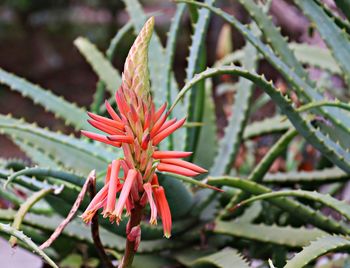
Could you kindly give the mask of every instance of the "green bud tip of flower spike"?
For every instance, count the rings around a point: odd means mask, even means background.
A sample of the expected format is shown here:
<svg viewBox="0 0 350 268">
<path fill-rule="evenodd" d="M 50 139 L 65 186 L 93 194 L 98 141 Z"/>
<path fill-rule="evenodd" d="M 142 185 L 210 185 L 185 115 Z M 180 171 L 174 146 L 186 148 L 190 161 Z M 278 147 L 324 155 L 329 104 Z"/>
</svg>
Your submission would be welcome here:
<svg viewBox="0 0 350 268">
<path fill-rule="evenodd" d="M 147 97 L 150 93 L 149 71 L 148 68 L 148 48 L 152 35 L 154 27 L 154 17 L 150 17 L 147 21 L 143 27 L 139 34 L 135 40 L 129 52 L 125 62 L 123 75 L 122 76 L 123 82 L 128 88 L 133 90 L 138 95 Z"/>
</svg>

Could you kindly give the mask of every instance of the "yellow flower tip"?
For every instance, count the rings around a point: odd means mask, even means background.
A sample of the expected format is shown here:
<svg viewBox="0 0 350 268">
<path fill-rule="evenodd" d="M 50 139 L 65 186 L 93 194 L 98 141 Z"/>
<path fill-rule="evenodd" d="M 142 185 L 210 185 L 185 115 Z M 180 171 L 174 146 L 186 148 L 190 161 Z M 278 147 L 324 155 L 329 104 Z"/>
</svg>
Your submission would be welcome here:
<svg viewBox="0 0 350 268">
<path fill-rule="evenodd" d="M 94 211 L 88 211 L 84 213 L 79 217 L 82 218 L 83 222 L 87 224 L 89 224 L 92 220 L 93 217 L 95 213 Z"/>
<path fill-rule="evenodd" d="M 157 219 L 150 219 L 150 221 L 149 221 L 151 225 L 157 225 Z"/>
<path fill-rule="evenodd" d="M 171 237 L 171 233 L 166 232 L 165 234 L 164 232 L 164 236 L 168 239 Z"/>
</svg>

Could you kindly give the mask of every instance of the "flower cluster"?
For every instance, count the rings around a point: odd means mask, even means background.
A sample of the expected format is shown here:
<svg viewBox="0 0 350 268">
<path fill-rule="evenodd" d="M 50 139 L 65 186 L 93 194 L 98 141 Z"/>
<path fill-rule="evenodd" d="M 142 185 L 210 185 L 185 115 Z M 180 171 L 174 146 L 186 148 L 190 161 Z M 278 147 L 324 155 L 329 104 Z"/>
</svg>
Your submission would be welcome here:
<svg viewBox="0 0 350 268">
<path fill-rule="evenodd" d="M 119 112 L 118 114 L 106 100 L 105 105 L 110 118 L 90 113 L 88 122 L 93 126 L 107 135 L 102 135 L 86 131 L 82 131 L 83 136 L 117 147 L 122 147 L 124 154 L 124 158 L 114 160 L 108 167 L 104 186 L 93 199 L 82 216 L 83 220 L 88 223 L 99 209 L 103 208 L 102 214 L 112 222 L 120 222 L 124 208 L 129 216 L 136 206 L 144 208 L 148 202 L 151 209 L 150 224 L 156 224 L 158 214 L 162 220 L 165 237 L 170 237 L 172 224 L 171 215 L 164 188 L 159 184 L 156 171 L 164 171 L 189 176 L 194 176 L 207 171 L 198 166 L 180 159 L 190 156 L 191 152 L 169 151 L 158 151 L 158 144 L 184 124 L 186 118 L 178 120 L 174 118 L 168 120 L 169 114 L 166 103 L 156 110 L 149 90 L 150 86 L 148 74 L 148 45 L 154 28 L 154 19 L 150 18 L 147 22 L 136 39 L 125 62 L 122 85 L 117 91 L 115 97 Z M 131 230 L 133 226 L 127 226 L 127 234 L 140 231 Z"/>
</svg>

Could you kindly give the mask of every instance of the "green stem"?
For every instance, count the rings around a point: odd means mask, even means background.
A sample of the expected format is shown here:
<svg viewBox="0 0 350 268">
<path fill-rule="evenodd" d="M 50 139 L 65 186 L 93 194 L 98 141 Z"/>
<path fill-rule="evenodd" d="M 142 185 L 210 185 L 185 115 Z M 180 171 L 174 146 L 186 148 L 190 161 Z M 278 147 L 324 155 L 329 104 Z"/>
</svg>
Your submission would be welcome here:
<svg viewBox="0 0 350 268">
<path fill-rule="evenodd" d="M 35 193 L 22 204 L 15 217 L 13 222 L 12 227 L 13 228 L 17 230 L 19 229 L 26 213 L 30 210 L 33 205 L 44 197 L 48 194 L 54 191 L 53 187 L 48 189 L 43 189 Z M 14 247 L 15 246 L 17 242 L 17 238 L 15 236 L 11 236 L 9 242 L 12 247 Z"/>
<path fill-rule="evenodd" d="M 59 268 L 53 261 L 50 257 L 46 255 L 44 251 L 39 248 L 33 241 L 22 232 L 15 229 L 9 225 L 7 224 L 0 223 L 0 232 L 8 234 L 19 239 L 24 242 L 27 246 L 43 258 L 51 267 L 55 268 Z"/>
</svg>

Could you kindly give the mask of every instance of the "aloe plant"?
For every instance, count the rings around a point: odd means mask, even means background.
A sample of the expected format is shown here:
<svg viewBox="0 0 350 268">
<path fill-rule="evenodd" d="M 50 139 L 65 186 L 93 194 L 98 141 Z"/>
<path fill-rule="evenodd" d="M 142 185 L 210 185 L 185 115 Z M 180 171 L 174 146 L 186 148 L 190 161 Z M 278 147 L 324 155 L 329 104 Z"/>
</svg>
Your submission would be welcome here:
<svg viewBox="0 0 350 268">
<path fill-rule="evenodd" d="M 12 208 L 0 209 L 0 234 L 14 243 L 38 254 L 52 267 L 68 266 L 76 254 L 89 257 L 80 259 L 81 266 L 97 259 L 94 267 L 238 267 L 313 267 L 319 257 L 327 253 L 350 250 L 350 205 L 336 194 L 345 190 L 350 170 L 350 106 L 347 102 L 350 70 L 349 0 L 334 1 L 345 16 L 338 16 L 320 0 L 293 2 L 315 26 L 328 48 L 322 48 L 288 41 L 274 24 L 268 13 L 271 0 L 263 4 L 250 0 L 238 0 L 250 16 L 252 21 L 245 26 L 236 18 L 215 6 L 216 1 L 177 0 L 175 12 L 164 48 L 154 28 L 154 18 L 149 18 L 137 0 L 124 0 L 130 20 L 112 39 L 107 51 L 102 52 L 85 37 L 78 37 L 74 44 L 96 74 L 99 80 L 90 108 L 77 106 L 43 88 L 0 68 L 0 82 L 10 90 L 18 92 L 55 115 L 83 135 L 67 135 L 6 115 L 0 115 L 0 132 L 10 138 L 31 160 L 31 166 L 19 159 L 0 159 L 0 197 L 11 203 Z M 224 35 L 230 25 L 242 34 L 246 42 L 243 48 L 233 51 L 230 45 L 212 66 L 208 66 L 205 42 L 211 20 L 219 18 L 226 22 Z M 175 80 L 174 58 L 178 36 L 182 30 L 182 16 L 190 16 L 192 30 L 185 81 Z M 305 65 L 317 68 L 330 76 L 335 75 L 342 78 L 345 86 L 341 100 L 327 98 L 323 91 L 328 85 L 321 81 L 313 82 Z M 223 95 L 235 93 L 227 126 L 218 136 L 217 113 L 218 107 L 213 94 L 221 85 Z M 118 45 L 132 29 L 137 36 L 122 70 L 116 69 L 112 63 Z M 314 159 L 320 163 L 309 170 L 299 171 L 293 159 L 309 146 L 320 153 Z M 258 72 L 261 60 L 269 62 L 286 82 L 286 92 L 280 89 L 277 82 L 267 80 L 263 72 Z M 255 157 L 256 140 L 262 140 L 269 135 L 275 142 L 259 161 Z M 270 101 L 277 108 L 275 114 L 260 121 L 251 119 Z M 285 159 L 291 163 L 284 171 L 270 173 L 278 159 Z M 264 94 L 255 101 L 254 91 L 259 87 Z M 239 81 L 212 78 L 235 76 Z M 338 217 L 323 213 L 329 207 Z M 19 190 L 26 194 L 27 200 L 16 194 Z M 104 95 L 111 96 L 103 105 Z M 329 89 L 328 95 L 337 95 Z M 51 246 L 46 248 L 48 238 Z"/>
</svg>

